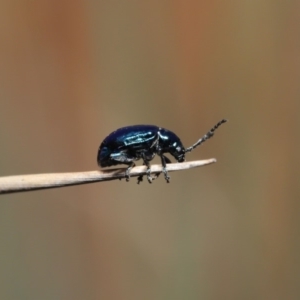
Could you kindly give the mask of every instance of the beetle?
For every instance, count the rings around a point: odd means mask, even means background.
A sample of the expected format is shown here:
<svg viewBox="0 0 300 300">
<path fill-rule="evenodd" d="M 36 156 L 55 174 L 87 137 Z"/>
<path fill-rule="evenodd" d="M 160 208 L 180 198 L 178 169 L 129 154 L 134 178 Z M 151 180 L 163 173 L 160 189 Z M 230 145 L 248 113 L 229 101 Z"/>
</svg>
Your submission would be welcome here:
<svg viewBox="0 0 300 300">
<path fill-rule="evenodd" d="M 168 175 L 166 164 L 172 161 L 164 154 L 169 153 L 179 162 L 184 162 L 186 153 L 190 152 L 194 149 L 213 136 L 216 129 L 228 120 L 224 119 L 219 122 L 194 144 L 187 148 L 184 147 L 179 137 L 173 132 L 164 128 L 159 127 L 155 125 L 134 125 L 120 128 L 110 134 L 104 139 L 99 148 L 97 158 L 98 165 L 102 167 L 107 167 L 122 164 L 128 165 L 125 174 L 126 181 L 129 181 L 130 176 L 129 172 L 135 165 L 134 161 L 142 159 L 143 160 L 143 164 L 147 166 L 147 171 L 146 173 L 149 184 L 154 179 L 151 175 L 150 161 L 154 158 L 156 154 L 160 157 L 163 169 L 165 179 L 169 184 L 170 178 Z M 143 180 L 143 175 L 138 176 L 138 184 Z"/>
</svg>

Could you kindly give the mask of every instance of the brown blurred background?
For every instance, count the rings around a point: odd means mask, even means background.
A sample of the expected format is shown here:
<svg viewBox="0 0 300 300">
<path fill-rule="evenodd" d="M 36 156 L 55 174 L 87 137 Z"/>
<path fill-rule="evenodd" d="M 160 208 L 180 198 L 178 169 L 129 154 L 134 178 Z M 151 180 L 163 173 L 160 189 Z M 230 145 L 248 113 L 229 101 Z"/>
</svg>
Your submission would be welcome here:
<svg viewBox="0 0 300 300">
<path fill-rule="evenodd" d="M 300 36 L 300 1 L 294 1 L 92 1 L 73 0 L 18 1 L 1 0 L 0 8 L 0 176 L 39 173 L 97 170 L 96 155 L 100 143 L 107 134 L 119 127 L 138 123 L 155 124 L 172 130 L 180 136 L 185 146 L 189 146 L 223 117 L 230 121 L 218 130 L 215 137 L 188 156 L 188 160 L 216 157 L 219 161 L 215 165 L 171 174 L 171 184 L 166 184 L 162 176 L 150 186 L 145 180 L 139 187 L 135 179 L 128 182 L 120 181 L 2 196 L 0 200 L 0 299 L 229 299 L 300 299 L 300 190 L 299 186 Z"/>
</svg>

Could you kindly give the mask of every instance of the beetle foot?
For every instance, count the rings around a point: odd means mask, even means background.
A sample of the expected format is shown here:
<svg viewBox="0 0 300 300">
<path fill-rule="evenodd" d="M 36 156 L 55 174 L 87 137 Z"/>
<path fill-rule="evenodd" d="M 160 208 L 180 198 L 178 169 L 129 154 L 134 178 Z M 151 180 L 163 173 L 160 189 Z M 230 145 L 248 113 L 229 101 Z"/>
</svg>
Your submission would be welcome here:
<svg viewBox="0 0 300 300">
<path fill-rule="evenodd" d="M 141 176 L 138 176 L 137 180 L 137 184 L 141 184 L 139 183 L 142 182 L 143 180 L 143 175 L 139 175 Z"/>
<path fill-rule="evenodd" d="M 147 179 L 149 183 L 152 183 L 153 179 L 156 179 L 153 177 L 151 177 L 151 170 L 149 166 L 146 173 L 147 177 Z"/>
<path fill-rule="evenodd" d="M 126 182 L 129 182 L 130 178 L 129 171 L 128 168 L 125 173 L 125 176 Z"/>
<path fill-rule="evenodd" d="M 147 179 L 149 183 L 152 183 L 153 180 L 157 178 L 155 177 L 151 177 L 150 175 L 148 176 L 147 174 Z M 141 181 L 142 183 L 143 179 L 143 175 L 139 175 L 141 176 L 138 176 L 137 180 L 137 184 L 140 184 Z"/>
<path fill-rule="evenodd" d="M 149 177 L 147 174 L 147 179 L 149 183 L 152 183 L 153 179 L 156 179 L 154 178 L 149 175 Z"/>
<path fill-rule="evenodd" d="M 169 178 L 168 173 L 166 169 L 167 168 L 163 168 L 163 171 L 165 179 L 167 182 L 168 184 L 170 181 L 170 176 Z"/>
<path fill-rule="evenodd" d="M 130 174 L 129 176 L 130 170 L 136 165 L 133 163 L 130 164 L 132 165 L 129 165 L 125 172 L 125 178 L 127 182 L 130 180 Z"/>
<path fill-rule="evenodd" d="M 155 173 L 153 174 L 152 172 L 153 177 L 152 175 L 152 180 L 155 180 L 159 177 L 160 173 Z"/>
<path fill-rule="evenodd" d="M 157 179 L 161 173 L 155 173 L 155 179 Z"/>
</svg>

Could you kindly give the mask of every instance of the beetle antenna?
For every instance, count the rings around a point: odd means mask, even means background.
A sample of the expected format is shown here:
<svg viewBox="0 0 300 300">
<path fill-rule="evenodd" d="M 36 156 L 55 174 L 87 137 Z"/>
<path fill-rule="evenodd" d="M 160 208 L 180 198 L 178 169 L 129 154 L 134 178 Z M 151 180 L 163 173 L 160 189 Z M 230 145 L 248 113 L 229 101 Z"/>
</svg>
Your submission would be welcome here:
<svg viewBox="0 0 300 300">
<path fill-rule="evenodd" d="M 185 149 L 185 152 L 190 152 L 198 146 L 200 145 L 213 136 L 215 131 L 218 127 L 224 123 L 228 122 L 226 121 L 228 120 L 224 119 L 219 122 L 208 132 L 194 144 L 191 146 Z"/>
</svg>

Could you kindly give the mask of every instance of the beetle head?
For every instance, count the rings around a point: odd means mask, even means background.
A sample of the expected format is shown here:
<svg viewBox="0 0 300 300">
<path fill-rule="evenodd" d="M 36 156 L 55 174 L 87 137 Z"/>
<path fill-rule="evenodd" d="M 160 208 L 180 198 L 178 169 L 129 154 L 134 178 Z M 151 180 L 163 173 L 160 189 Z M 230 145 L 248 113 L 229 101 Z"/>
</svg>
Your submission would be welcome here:
<svg viewBox="0 0 300 300">
<path fill-rule="evenodd" d="M 184 162 L 185 160 L 185 149 L 181 143 L 175 142 L 171 145 L 171 146 L 169 150 L 170 154 L 179 162 Z"/>
</svg>

